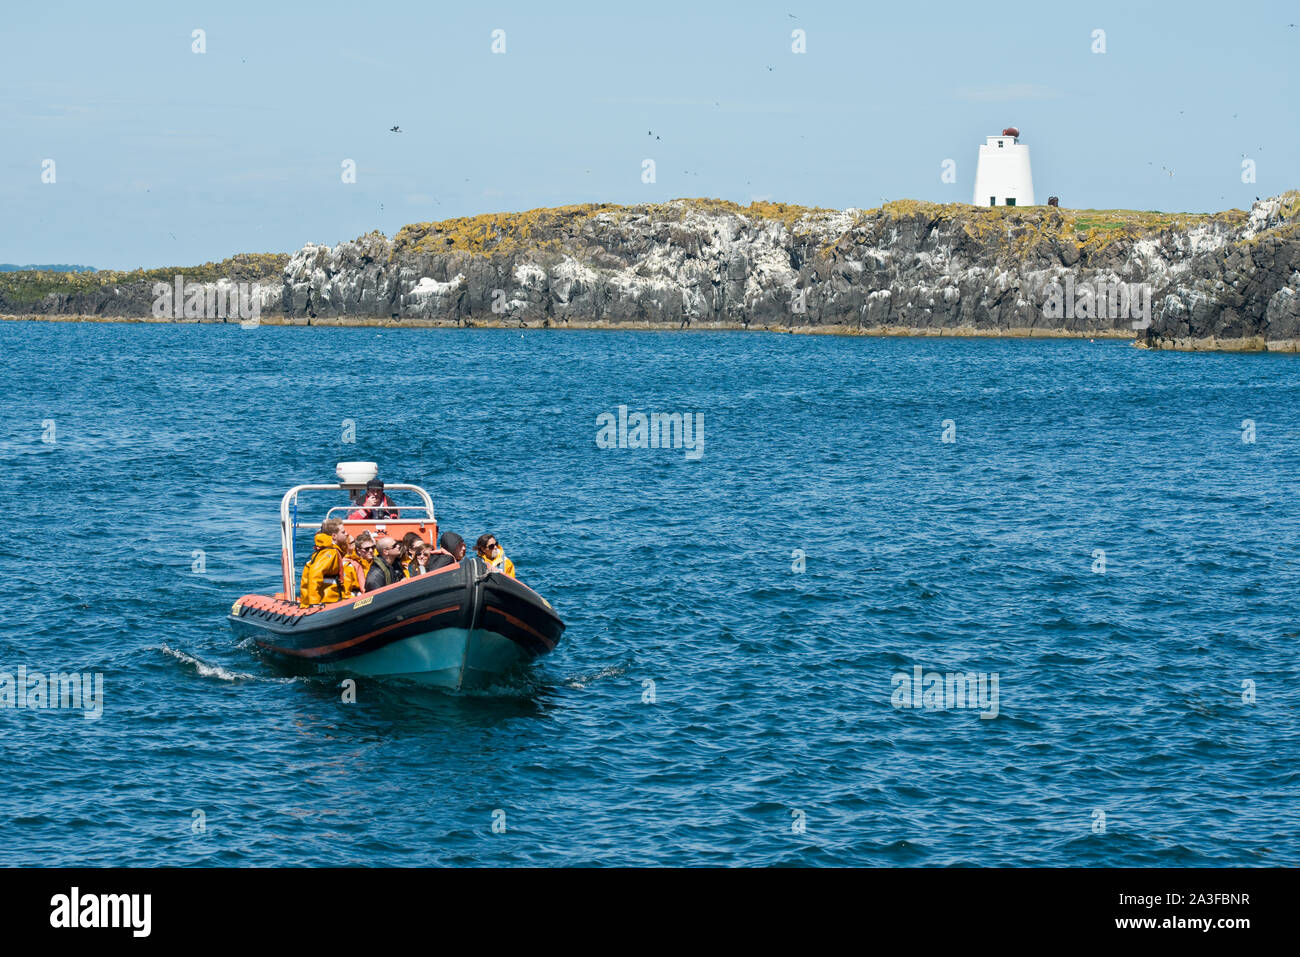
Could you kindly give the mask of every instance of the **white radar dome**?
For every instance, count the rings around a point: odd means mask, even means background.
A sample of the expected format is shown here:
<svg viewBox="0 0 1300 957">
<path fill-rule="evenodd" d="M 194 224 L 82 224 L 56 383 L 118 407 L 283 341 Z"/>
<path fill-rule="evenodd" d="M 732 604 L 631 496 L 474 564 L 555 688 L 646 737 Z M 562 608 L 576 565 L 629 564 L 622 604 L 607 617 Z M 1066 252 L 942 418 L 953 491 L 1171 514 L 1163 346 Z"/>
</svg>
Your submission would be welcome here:
<svg viewBox="0 0 1300 957">
<path fill-rule="evenodd" d="M 336 473 L 341 484 L 348 485 L 362 485 L 377 476 L 378 470 L 377 462 L 341 462 L 336 465 Z"/>
</svg>

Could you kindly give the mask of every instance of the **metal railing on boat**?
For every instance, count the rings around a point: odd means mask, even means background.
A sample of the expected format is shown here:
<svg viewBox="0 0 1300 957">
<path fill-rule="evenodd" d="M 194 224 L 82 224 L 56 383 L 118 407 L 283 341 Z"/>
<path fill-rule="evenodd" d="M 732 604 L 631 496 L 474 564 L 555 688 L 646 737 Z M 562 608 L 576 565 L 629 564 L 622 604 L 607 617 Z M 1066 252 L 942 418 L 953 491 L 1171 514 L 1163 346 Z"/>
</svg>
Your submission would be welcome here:
<svg viewBox="0 0 1300 957">
<path fill-rule="evenodd" d="M 296 574 L 296 561 L 294 539 L 297 532 L 304 528 L 318 528 L 323 519 L 314 519 L 308 522 L 299 522 L 297 511 L 297 496 L 302 491 L 354 491 L 365 487 L 358 485 L 335 483 L 331 484 L 308 484 L 296 486 L 287 491 L 281 501 L 282 566 L 284 593 L 290 599 L 298 593 L 294 585 Z M 385 484 L 384 491 L 413 491 L 422 499 L 423 505 L 401 505 L 385 506 L 388 510 L 398 512 L 405 510 L 426 513 L 427 519 L 412 517 L 393 518 L 392 521 L 426 521 L 436 523 L 433 502 L 428 492 L 419 486 L 399 483 Z M 337 510 L 353 511 L 364 506 L 352 503 L 345 506 L 333 506 L 326 512 L 326 519 Z"/>
</svg>

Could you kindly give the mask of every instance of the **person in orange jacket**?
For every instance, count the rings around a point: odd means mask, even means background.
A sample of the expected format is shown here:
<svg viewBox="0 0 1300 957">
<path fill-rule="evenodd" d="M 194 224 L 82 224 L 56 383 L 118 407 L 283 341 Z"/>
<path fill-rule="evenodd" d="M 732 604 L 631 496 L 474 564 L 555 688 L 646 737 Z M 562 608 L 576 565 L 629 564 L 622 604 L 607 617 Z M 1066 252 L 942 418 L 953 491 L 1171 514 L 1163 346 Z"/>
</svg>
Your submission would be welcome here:
<svg viewBox="0 0 1300 957">
<path fill-rule="evenodd" d="M 367 532 L 352 541 L 351 548 L 344 556 L 344 583 L 342 598 L 349 598 L 364 591 L 365 581 L 369 562 L 363 556 L 373 556 L 373 544 L 366 536 Z"/>
<path fill-rule="evenodd" d="M 355 539 L 353 548 L 355 555 L 361 566 L 363 579 L 368 572 L 375 555 L 375 544 L 374 537 L 370 531 L 364 531 Z"/>
<path fill-rule="evenodd" d="M 316 604 L 337 602 L 343 597 L 344 577 L 344 557 L 349 541 L 349 537 L 339 518 L 328 518 L 322 524 L 321 529 L 314 538 L 314 550 L 304 566 L 301 579 L 299 602 L 304 608 Z"/>
</svg>

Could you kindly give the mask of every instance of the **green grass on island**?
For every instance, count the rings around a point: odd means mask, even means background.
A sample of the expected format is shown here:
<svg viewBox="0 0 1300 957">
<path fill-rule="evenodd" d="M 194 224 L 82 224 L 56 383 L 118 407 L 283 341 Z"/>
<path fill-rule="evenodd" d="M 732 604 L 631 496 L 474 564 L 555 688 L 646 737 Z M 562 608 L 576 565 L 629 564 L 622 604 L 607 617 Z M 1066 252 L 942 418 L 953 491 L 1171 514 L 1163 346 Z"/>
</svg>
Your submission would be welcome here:
<svg viewBox="0 0 1300 957">
<path fill-rule="evenodd" d="M 94 292 L 117 286 L 174 282 L 177 275 L 184 275 L 186 282 L 214 282 L 224 278 L 233 281 L 251 281 L 281 276 L 290 258 L 287 253 L 238 254 L 219 262 L 211 262 L 195 266 L 162 267 L 148 270 L 104 270 L 93 272 L 65 272 L 37 270 L 0 273 L 0 298 L 10 304 L 37 304 L 51 294 L 68 296 Z"/>
</svg>

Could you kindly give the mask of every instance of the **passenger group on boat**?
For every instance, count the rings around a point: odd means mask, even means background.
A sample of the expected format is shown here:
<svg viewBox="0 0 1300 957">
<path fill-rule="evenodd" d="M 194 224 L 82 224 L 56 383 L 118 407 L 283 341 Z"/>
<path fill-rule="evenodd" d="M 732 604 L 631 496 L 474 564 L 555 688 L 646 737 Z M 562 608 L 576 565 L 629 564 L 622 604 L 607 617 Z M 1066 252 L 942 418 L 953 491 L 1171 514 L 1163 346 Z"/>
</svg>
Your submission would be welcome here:
<svg viewBox="0 0 1300 957">
<path fill-rule="evenodd" d="M 407 579 L 431 572 L 463 560 L 467 547 L 460 535 L 449 531 L 442 534 L 436 547 L 425 541 L 415 532 L 409 532 L 399 540 L 386 536 L 375 537 L 367 530 L 354 537 L 349 534 L 341 518 L 331 517 L 324 520 L 315 536 L 314 549 L 304 566 L 300 583 L 299 604 L 304 607 L 321 604 L 330 604 Z M 352 520 L 381 520 L 398 518 L 400 513 L 385 493 L 383 480 L 375 478 L 368 481 L 364 492 L 353 493 L 353 504 L 361 506 L 347 516 Z M 482 534 L 475 544 L 475 552 L 489 568 L 515 578 L 515 564 L 506 556 L 494 534 Z"/>
</svg>

